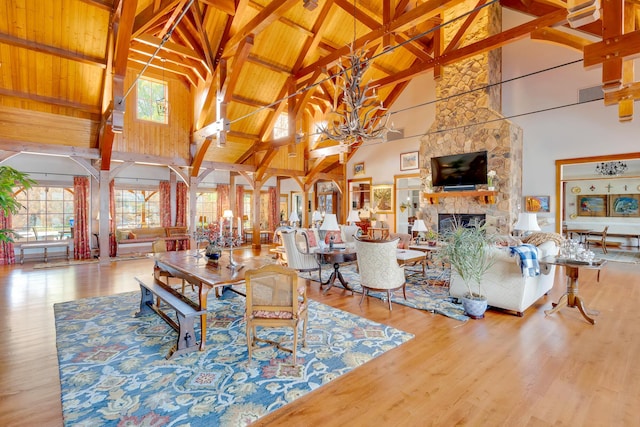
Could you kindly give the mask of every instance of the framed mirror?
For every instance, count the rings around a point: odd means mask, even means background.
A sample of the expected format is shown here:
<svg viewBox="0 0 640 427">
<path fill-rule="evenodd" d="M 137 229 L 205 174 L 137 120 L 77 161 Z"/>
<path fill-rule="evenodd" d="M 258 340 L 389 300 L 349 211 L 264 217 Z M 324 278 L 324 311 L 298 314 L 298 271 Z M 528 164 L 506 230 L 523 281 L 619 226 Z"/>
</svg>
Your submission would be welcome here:
<svg viewBox="0 0 640 427">
<path fill-rule="evenodd" d="M 371 178 L 363 178 L 361 179 L 354 179 L 348 181 L 349 202 L 348 211 L 353 210 L 361 211 L 362 210 L 369 210 L 371 206 Z"/>
<path fill-rule="evenodd" d="M 414 221 L 417 217 L 420 209 L 421 195 L 421 180 L 419 174 L 412 174 L 408 175 L 398 175 L 394 177 L 395 183 L 396 199 L 395 214 L 397 232 L 402 233 L 411 233 L 411 229 Z"/>
</svg>

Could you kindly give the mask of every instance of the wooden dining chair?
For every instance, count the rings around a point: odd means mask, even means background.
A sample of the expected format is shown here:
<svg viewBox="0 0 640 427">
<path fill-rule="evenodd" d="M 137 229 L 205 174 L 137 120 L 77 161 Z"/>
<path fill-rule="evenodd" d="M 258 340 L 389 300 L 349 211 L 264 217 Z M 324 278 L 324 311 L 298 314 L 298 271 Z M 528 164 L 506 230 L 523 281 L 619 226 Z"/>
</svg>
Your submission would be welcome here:
<svg viewBox="0 0 640 427">
<path fill-rule="evenodd" d="M 607 244 L 606 240 L 608 228 L 610 226 L 605 226 L 602 232 L 596 235 L 590 236 L 586 239 L 587 246 L 586 244 L 588 250 L 591 244 L 596 245 L 600 245 L 604 254 L 607 254 Z"/>
<path fill-rule="evenodd" d="M 293 364 L 296 364 L 296 354 L 298 339 L 298 327 L 302 321 L 302 344 L 306 348 L 306 334 L 308 319 L 308 304 L 306 292 L 306 281 L 298 280 L 297 270 L 277 264 L 270 264 L 257 269 L 248 270 L 245 274 L 246 292 L 246 331 L 249 362 L 252 356 L 252 351 L 257 345 L 258 341 L 273 345 L 282 350 L 292 353 L 293 359 Z M 289 327 L 293 329 L 293 343 L 291 348 L 283 346 L 283 341 L 279 342 L 265 338 L 258 337 L 258 327 L 271 328 Z"/>
</svg>

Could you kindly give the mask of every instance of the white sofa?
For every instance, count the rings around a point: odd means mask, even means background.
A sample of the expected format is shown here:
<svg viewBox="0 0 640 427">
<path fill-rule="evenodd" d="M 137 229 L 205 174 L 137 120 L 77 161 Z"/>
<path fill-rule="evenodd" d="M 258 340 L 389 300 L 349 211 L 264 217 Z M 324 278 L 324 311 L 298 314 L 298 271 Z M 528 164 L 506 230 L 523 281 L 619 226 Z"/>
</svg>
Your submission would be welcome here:
<svg viewBox="0 0 640 427">
<path fill-rule="evenodd" d="M 540 266 L 541 274 L 537 276 L 523 276 L 518 255 L 511 257 L 509 248 L 496 248 L 495 263 L 485 275 L 481 285 L 491 307 L 514 311 L 519 316 L 523 316 L 525 310 L 552 288 L 554 284 L 555 266 Z M 460 299 L 467 292 L 467 287 L 458 274 L 452 270 L 450 284 L 450 296 Z M 546 256 L 557 255 L 558 247 L 554 241 L 547 241 L 538 245 L 538 260 Z"/>
</svg>

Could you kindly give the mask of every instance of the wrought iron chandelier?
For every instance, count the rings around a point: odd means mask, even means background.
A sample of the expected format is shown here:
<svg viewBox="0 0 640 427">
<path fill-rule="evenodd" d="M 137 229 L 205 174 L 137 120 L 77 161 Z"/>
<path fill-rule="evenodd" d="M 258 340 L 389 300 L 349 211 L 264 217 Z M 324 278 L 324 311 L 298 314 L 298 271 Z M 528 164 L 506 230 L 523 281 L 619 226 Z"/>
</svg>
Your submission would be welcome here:
<svg viewBox="0 0 640 427">
<path fill-rule="evenodd" d="M 617 176 L 623 174 L 628 168 L 627 164 L 620 161 L 615 162 L 602 162 L 596 166 L 596 173 L 607 176 Z"/>
<path fill-rule="evenodd" d="M 387 133 L 391 130 L 388 125 L 390 113 L 379 114 L 386 110 L 382 103 L 378 101 L 375 90 L 369 87 L 369 83 L 361 85 L 363 76 L 370 65 L 363 50 L 352 51 L 346 58 L 350 66 L 344 66 L 341 61 L 338 65 L 340 69 L 337 85 L 337 90 L 342 93 L 343 104 L 338 106 L 337 96 L 334 100 L 334 105 L 328 116 L 327 124 L 319 128 L 325 138 L 350 145 L 359 141 L 385 138 Z"/>
<path fill-rule="evenodd" d="M 390 112 L 386 112 L 382 102 L 378 101 L 375 89 L 370 87 L 368 83 L 362 84 L 363 77 L 370 65 L 364 49 L 354 50 L 356 38 L 356 4 L 354 0 L 354 38 L 350 48 L 350 52 L 345 59 L 348 65 L 343 65 L 342 60 L 338 64 L 339 72 L 336 78 L 336 94 L 341 93 L 342 103 L 338 102 L 339 96 L 335 96 L 333 108 L 327 115 L 327 123 L 319 128 L 321 134 L 324 138 L 338 142 L 347 148 L 355 143 L 373 140 L 385 139 L 388 132 L 393 131 L 389 125 Z M 340 152 L 342 163 L 344 152 Z"/>
</svg>

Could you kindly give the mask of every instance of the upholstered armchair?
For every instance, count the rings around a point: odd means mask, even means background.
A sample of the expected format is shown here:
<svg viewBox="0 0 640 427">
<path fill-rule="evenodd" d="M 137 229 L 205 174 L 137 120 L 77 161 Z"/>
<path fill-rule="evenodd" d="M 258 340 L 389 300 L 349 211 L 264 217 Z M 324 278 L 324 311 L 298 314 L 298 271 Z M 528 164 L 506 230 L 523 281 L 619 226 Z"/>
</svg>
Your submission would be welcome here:
<svg viewBox="0 0 640 427">
<path fill-rule="evenodd" d="M 404 297 L 406 300 L 405 279 L 405 273 L 403 268 L 398 265 L 397 256 L 397 251 L 398 239 L 390 240 L 369 240 L 356 238 L 355 243 L 357 255 L 357 262 L 363 290 L 361 304 L 369 290 L 380 291 L 386 291 L 389 305 L 389 310 L 392 310 L 391 299 L 391 291 L 402 288 Z"/>
<path fill-rule="evenodd" d="M 309 243 L 310 238 L 309 231 L 302 231 L 294 229 L 292 230 L 282 230 L 281 236 L 285 252 L 287 266 L 298 271 L 308 272 L 319 271 L 319 264 L 317 256 L 313 252 L 313 248 Z"/>
<path fill-rule="evenodd" d="M 306 348 L 306 332 L 308 320 L 308 303 L 306 293 L 306 285 L 303 281 L 299 281 L 296 271 L 290 268 L 275 264 L 270 264 L 254 270 L 249 270 L 245 273 L 246 289 L 246 330 L 249 362 L 252 356 L 252 351 L 256 346 L 257 341 L 265 342 L 293 354 L 293 364 L 297 364 L 296 354 L 298 338 L 298 326 L 302 321 L 302 343 Z M 271 328 L 288 327 L 293 328 L 293 341 L 292 348 L 283 347 L 282 343 L 258 337 L 257 327 L 267 327 Z"/>
<path fill-rule="evenodd" d="M 409 249 L 409 246 L 413 243 L 413 239 L 410 233 L 390 233 L 389 236 L 389 240 L 399 239 L 398 245 L 398 249 Z"/>
</svg>

